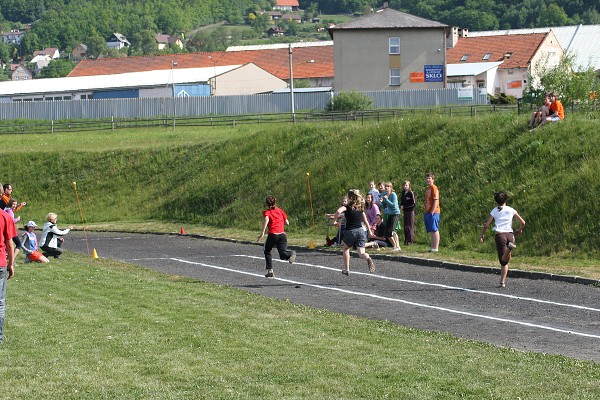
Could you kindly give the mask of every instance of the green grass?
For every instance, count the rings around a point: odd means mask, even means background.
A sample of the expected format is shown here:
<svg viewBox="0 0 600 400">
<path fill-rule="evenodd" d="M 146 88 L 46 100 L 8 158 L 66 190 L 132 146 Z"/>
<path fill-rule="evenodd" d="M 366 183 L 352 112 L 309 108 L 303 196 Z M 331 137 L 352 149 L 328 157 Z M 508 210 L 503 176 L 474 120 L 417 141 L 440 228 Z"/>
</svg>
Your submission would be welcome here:
<svg viewBox="0 0 600 400">
<path fill-rule="evenodd" d="M 557 356 L 515 351 L 435 333 L 405 328 L 383 321 L 370 321 L 266 298 L 234 289 L 175 276 L 168 276 L 134 266 L 102 259 L 95 260 L 70 253 L 65 257 L 46 266 L 21 265 L 10 284 L 6 331 L 7 340 L 0 348 L 1 399 L 229 399 L 236 398 L 269 399 L 444 399 L 449 398 L 492 399 L 595 399 L 599 397 L 600 365 Z"/>
<path fill-rule="evenodd" d="M 72 182 L 76 182 L 85 221 L 90 226 L 109 226 L 142 224 L 148 221 L 206 231 L 217 236 L 248 232 L 252 238 L 260 228 L 264 197 L 273 193 L 290 217 L 289 233 L 307 246 L 310 240 L 324 241 L 326 230 L 324 214 L 335 210 L 349 187 L 366 189 L 369 180 L 392 180 L 398 189 L 405 178 L 411 180 L 421 209 L 425 186 L 423 176 L 428 169 L 436 173 L 442 204 L 441 236 L 442 252 L 438 257 L 456 260 L 464 259 L 485 265 L 496 265 L 492 240 L 480 245 L 477 240 L 483 223 L 493 206 L 493 192 L 505 189 L 514 195 L 510 202 L 527 221 L 524 235 L 519 237 L 513 267 L 579 275 L 599 279 L 600 220 L 595 215 L 594 206 L 600 187 L 596 175 L 600 168 L 600 138 L 597 134 L 597 119 L 573 115 L 564 122 L 528 132 L 526 117 L 503 113 L 473 117 L 411 116 L 379 123 L 373 122 L 263 125 L 231 127 L 196 127 L 158 128 L 42 135 L 3 135 L 4 170 L 2 179 L 13 184 L 18 199 L 30 203 L 21 213 L 23 221 L 33 219 L 40 223 L 48 211 L 58 212 L 61 224 L 82 224 Z M 417 212 L 416 247 L 404 250 L 409 254 L 424 255 L 429 240 Z M 307 173 L 309 172 L 315 220 L 313 227 Z"/>
</svg>

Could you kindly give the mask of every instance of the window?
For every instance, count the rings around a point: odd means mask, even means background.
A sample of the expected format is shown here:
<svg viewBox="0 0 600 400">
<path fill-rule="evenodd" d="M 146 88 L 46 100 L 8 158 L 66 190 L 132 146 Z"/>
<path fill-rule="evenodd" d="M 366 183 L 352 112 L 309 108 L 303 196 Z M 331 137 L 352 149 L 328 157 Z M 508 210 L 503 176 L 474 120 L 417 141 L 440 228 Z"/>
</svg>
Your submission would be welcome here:
<svg viewBox="0 0 600 400">
<path fill-rule="evenodd" d="M 390 69 L 390 80 L 389 85 L 392 86 L 399 86 L 400 84 L 400 69 Z"/>
<path fill-rule="evenodd" d="M 489 60 L 491 58 L 492 54 L 493 53 L 486 53 L 483 58 L 483 60 Z"/>
<path fill-rule="evenodd" d="M 466 54 L 459 60 L 463 62 L 466 61 L 467 61 L 470 56 L 470 54 Z"/>
<path fill-rule="evenodd" d="M 400 38 L 398 37 L 390 37 L 389 40 L 389 54 L 400 54 Z"/>
</svg>

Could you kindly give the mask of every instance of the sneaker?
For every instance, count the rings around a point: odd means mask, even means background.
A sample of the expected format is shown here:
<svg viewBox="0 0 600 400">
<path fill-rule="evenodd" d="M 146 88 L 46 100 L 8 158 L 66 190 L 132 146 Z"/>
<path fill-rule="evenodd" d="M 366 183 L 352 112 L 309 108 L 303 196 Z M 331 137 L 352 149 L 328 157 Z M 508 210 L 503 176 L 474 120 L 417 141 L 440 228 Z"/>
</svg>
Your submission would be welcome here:
<svg viewBox="0 0 600 400">
<path fill-rule="evenodd" d="M 270 278 L 274 277 L 275 276 L 273 271 L 272 269 L 268 269 L 266 274 L 265 277 Z"/>
<path fill-rule="evenodd" d="M 370 274 L 375 272 L 375 265 L 372 259 L 370 257 L 367 261 L 368 266 Z"/>
<path fill-rule="evenodd" d="M 378 250 L 380 246 L 379 245 L 377 242 L 374 242 L 373 248 L 376 250 Z"/>
<path fill-rule="evenodd" d="M 395 248 L 394 247 L 392 251 L 394 252 L 398 252 L 402 250 L 401 249 L 400 247 L 396 247 Z"/>
<path fill-rule="evenodd" d="M 507 246 L 510 250 L 514 250 L 517 246 L 516 244 L 512 242 L 508 242 Z"/>
<path fill-rule="evenodd" d="M 438 251 L 438 249 L 430 249 L 429 252 L 432 253 L 437 253 Z"/>
<path fill-rule="evenodd" d="M 349 275 L 349 271 L 344 269 L 343 271 L 342 269 L 342 274 L 343 274 L 347 276 Z"/>
<path fill-rule="evenodd" d="M 292 264 L 295 262 L 296 258 L 296 252 L 294 251 L 292 251 L 292 253 L 289 259 L 289 263 Z"/>
</svg>

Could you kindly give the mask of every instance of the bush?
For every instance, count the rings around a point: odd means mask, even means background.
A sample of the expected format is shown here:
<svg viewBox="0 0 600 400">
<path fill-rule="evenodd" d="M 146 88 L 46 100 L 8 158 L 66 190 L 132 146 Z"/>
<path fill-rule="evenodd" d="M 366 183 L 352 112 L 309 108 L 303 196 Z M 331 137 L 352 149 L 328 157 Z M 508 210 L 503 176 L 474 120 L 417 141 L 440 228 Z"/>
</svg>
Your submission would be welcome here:
<svg viewBox="0 0 600 400">
<path fill-rule="evenodd" d="M 497 96 L 489 95 L 491 105 L 492 104 L 501 104 L 499 105 L 508 104 L 517 104 L 517 100 L 515 96 L 509 95 L 511 96 L 507 96 L 505 93 L 501 93 Z"/>
<path fill-rule="evenodd" d="M 371 107 L 373 102 L 371 98 L 362 93 L 350 91 L 351 92 L 342 92 L 334 96 L 330 102 L 327 107 L 327 111 L 356 111 L 363 110 L 367 109 Z"/>
</svg>

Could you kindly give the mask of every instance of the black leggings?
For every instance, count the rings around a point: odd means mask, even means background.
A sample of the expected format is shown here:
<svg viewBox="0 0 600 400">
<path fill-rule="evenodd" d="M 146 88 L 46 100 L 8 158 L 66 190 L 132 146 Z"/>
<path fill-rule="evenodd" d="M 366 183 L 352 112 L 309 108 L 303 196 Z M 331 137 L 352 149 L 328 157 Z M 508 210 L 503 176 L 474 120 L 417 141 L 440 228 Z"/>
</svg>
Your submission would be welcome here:
<svg viewBox="0 0 600 400">
<path fill-rule="evenodd" d="M 272 259 L 271 250 L 276 246 L 281 260 L 287 260 L 292 256 L 292 251 L 287 250 L 287 238 L 285 233 L 281 234 L 268 234 L 264 247 L 264 252 L 266 263 L 266 269 L 272 269 Z"/>
</svg>

